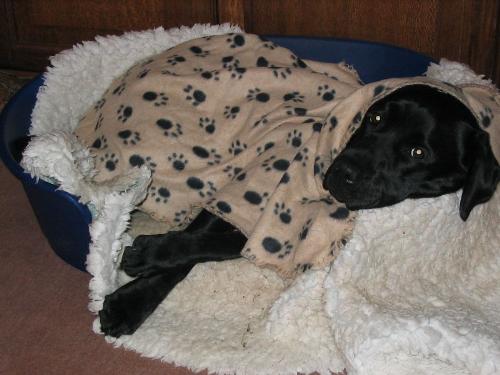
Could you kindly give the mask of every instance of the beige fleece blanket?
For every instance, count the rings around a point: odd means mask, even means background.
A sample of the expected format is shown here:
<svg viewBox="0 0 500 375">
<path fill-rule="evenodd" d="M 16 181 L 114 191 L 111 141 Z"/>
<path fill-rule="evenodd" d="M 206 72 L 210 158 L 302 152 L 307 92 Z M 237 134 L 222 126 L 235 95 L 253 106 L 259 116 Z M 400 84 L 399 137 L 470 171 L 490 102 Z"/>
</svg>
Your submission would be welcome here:
<svg viewBox="0 0 500 375">
<path fill-rule="evenodd" d="M 356 110 L 347 110 L 342 120 L 329 115 L 337 104 L 360 85 L 356 73 L 342 64 L 325 64 L 303 61 L 288 50 L 250 34 L 230 34 L 193 40 L 175 47 L 136 65 L 115 81 L 103 97 L 82 119 L 75 134 L 94 151 L 98 170 L 97 181 L 108 180 L 133 167 L 147 165 L 153 173 L 148 195 L 139 208 L 156 219 L 173 227 L 186 225 L 203 207 L 236 226 L 249 238 L 242 255 L 260 265 L 271 267 L 286 277 L 313 267 L 322 267 L 334 259 L 352 231 L 353 214 L 331 198 L 322 187 L 322 178 L 332 160 L 354 130 Z M 329 142 L 321 142 L 321 137 L 328 138 Z"/>
<path fill-rule="evenodd" d="M 359 125 L 365 112 L 372 104 L 400 87 L 416 84 L 425 84 L 454 96 L 471 109 L 480 124 L 489 134 L 494 154 L 499 158 L 498 130 L 490 125 L 498 112 L 499 94 L 492 88 L 471 85 L 458 87 L 423 77 L 391 79 L 362 86 L 355 71 L 342 64 L 328 64 L 302 60 L 286 49 L 251 34 L 228 34 L 191 40 L 135 65 L 113 83 L 102 98 L 81 120 L 76 135 L 94 151 L 97 164 L 96 181 L 104 181 L 121 175 L 130 168 L 146 165 L 153 173 L 146 200 L 137 208 L 171 227 L 185 227 L 203 207 L 236 226 L 249 238 L 241 254 L 258 265 L 272 268 L 286 278 L 311 268 L 321 268 L 334 260 L 352 232 L 354 214 L 332 198 L 322 186 L 323 174 Z"/>
</svg>

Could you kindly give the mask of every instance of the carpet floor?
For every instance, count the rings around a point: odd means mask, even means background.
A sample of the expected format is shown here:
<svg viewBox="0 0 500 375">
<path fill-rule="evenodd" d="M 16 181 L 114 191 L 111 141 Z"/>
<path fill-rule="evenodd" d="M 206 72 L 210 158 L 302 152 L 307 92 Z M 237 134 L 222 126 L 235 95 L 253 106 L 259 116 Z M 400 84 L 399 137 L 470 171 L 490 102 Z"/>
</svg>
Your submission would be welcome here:
<svg viewBox="0 0 500 375">
<path fill-rule="evenodd" d="M 94 318 L 87 308 L 89 275 L 69 266 L 56 256 L 42 233 L 20 182 L 12 176 L 6 167 L 0 162 L 0 244 L 0 374 L 18 375 L 87 374 L 153 375 L 160 374 L 185 375 L 194 373 L 186 369 L 140 357 L 137 353 L 115 348 L 99 336 L 92 332 L 92 322 Z M 0 71 L 0 109 L 10 96 L 34 75 L 29 73 Z"/>
</svg>

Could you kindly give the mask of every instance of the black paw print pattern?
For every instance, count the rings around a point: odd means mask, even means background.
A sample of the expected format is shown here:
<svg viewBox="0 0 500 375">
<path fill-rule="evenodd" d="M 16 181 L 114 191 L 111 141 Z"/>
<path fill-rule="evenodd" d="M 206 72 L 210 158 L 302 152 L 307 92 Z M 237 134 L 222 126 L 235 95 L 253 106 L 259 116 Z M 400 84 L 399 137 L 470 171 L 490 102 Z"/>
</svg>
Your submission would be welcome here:
<svg viewBox="0 0 500 375">
<path fill-rule="evenodd" d="M 197 46 L 193 46 L 189 48 L 191 49 L 190 50 L 195 56 L 204 58 L 205 57 L 209 55 L 209 51 L 203 50 L 201 47 Z"/>
<path fill-rule="evenodd" d="M 238 59 L 234 58 L 234 56 L 226 56 L 222 58 L 222 62 L 223 66 L 227 71 L 231 72 L 231 78 L 234 79 L 241 79 L 246 72 L 246 68 L 241 67 L 239 66 L 240 62 Z"/>
<path fill-rule="evenodd" d="M 328 131 L 330 132 L 333 131 L 336 127 L 338 123 L 337 117 L 333 116 L 329 119 L 328 123 L 329 123 Z"/>
<path fill-rule="evenodd" d="M 266 159 L 261 165 L 267 173 L 268 172 L 274 170 L 276 171 L 283 172 L 287 170 L 290 164 L 288 160 L 284 159 L 277 159 L 276 161 L 276 157 L 277 156 L 273 155 L 272 156 Z"/>
<path fill-rule="evenodd" d="M 283 258 L 291 253 L 292 249 L 293 249 L 293 245 L 287 240 L 282 244 L 278 239 L 268 236 L 263 238 L 262 243 L 262 247 L 268 252 L 273 254 L 277 254 L 279 258 Z"/>
<path fill-rule="evenodd" d="M 344 220 L 348 218 L 350 213 L 348 209 L 345 207 L 338 207 L 335 211 L 331 212 L 329 216 L 333 219 L 338 220 Z"/>
<path fill-rule="evenodd" d="M 287 184 L 290 180 L 290 176 L 286 171 L 282 176 L 279 182 L 279 184 Z"/>
<path fill-rule="evenodd" d="M 256 150 L 258 156 L 259 156 L 268 150 L 274 147 L 275 145 L 275 143 L 273 142 L 268 142 L 262 146 L 258 146 Z"/>
<path fill-rule="evenodd" d="M 324 174 L 325 164 L 324 163 L 319 156 L 316 156 L 314 162 L 314 175 L 320 175 L 323 179 Z"/>
<path fill-rule="evenodd" d="M 295 161 L 302 163 L 302 165 L 304 168 L 307 164 L 308 158 L 309 160 L 308 153 L 309 151 L 307 147 L 305 147 L 305 148 L 298 152 L 294 158 L 294 162 Z"/>
<path fill-rule="evenodd" d="M 189 177 L 186 181 L 186 185 L 193 190 L 197 191 L 200 197 L 204 198 L 213 196 L 213 195 L 216 191 L 217 190 L 214 185 L 213 182 L 209 181 L 204 182 L 204 181 L 197 177 L 191 176 L 193 177 Z"/>
<path fill-rule="evenodd" d="M 361 112 L 357 112 L 357 113 L 353 119 L 353 124 L 356 125 L 360 123 L 362 119 L 362 114 Z"/>
<path fill-rule="evenodd" d="M 283 100 L 286 101 L 292 101 L 296 103 L 303 102 L 304 100 L 304 96 L 299 93 L 301 92 L 295 91 L 287 93 L 283 96 Z"/>
<path fill-rule="evenodd" d="M 118 120 L 124 123 L 132 116 L 133 112 L 133 108 L 130 106 L 124 105 L 120 105 L 117 111 L 117 115 Z"/>
<path fill-rule="evenodd" d="M 333 256 L 343 247 L 347 244 L 348 240 L 347 238 L 343 238 L 340 240 L 332 241 L 330 245 L 330 255 Z"/>
<path fill-rule="evenodd" d="M 235 48 L 242 47 L 245 43 L 245 37 L 241 34 L 229 34 L 230 37 L 226 40 L 229 44 L 230 48 Z"/>
<path fill-rule="evenodd" d="M 251 190 L 249 190 L 244 192 L 243 198 L 249 203 L 256 206 L 260 206 L 260 211 L 263 211 L 267 203 L 269 197 L 269 193 L 267 192 L 261 193 Z"/>
<path fill-rule="evenodd" d="M 150 192 L 151 196 L 156 203 L 161 204 L 166 204 L 168 201 L 171 195 L 170 191 L 165 187 L 161 186 L 162 187 L 152 186 L 151 185 Z"/>
<path fill-rule="evenodd" d="M 387 88 L 383 85 L 378 85 L 374 88 L 373 95 L 375 97 L 379 95 L 384 92 Z"/>
<path fill-rule="evenodd" d="M 298 239 L 302 241 L 307 237 L 312 221 L 312 219 L 308 219 L 304 224 L 302 227 L 301 232 L 300 230 L 298 237 L 300 238 Z"/>
<path fill-rule="evenodd" d="M 261 56 L 257 58 L 256 66 L 259 67 L 265 67 L 271 69 L 275 78 L 279 78 L 286 79 L 292 74 L 292 70 L 288 67 L 278 67 L 271 64 L 269 62 L 265 57 Z"/>
<path fill-rule="evenodd" d="M 335 97 L 336 91 L 325 84 L 318 87 L 317 91 L 317 95 L 321 97 L 323 101 L 332 101 Z"/>
<path fill-rule="evenodd" d="M 174 76 L 180 76 L 175 72 L 170 71 L 172 70 L 167 69 L 163 69 L 162 71 L 161 69 L 161 74 L 165 75 Z"/>
<path fill-rule="evenodd" d="M 268 67 L 272 70 L 274 76 L 277 78 L 287 79 L 291 74 L 292 76 L 292 70 L 288 67 L 279 67 L 272 66 Z"/>
<path fill-rule="evenodd" d="M 307 68 L 307 64 L 301 59 L 297 56 L 292 54 L 291 57 L 293 62 L 292 65 L 297 68 Z"/>
<path fill-rule="evenodd" d="M 177 153 L 173 153 L 167 157 L 167 160 L 171 163 L 173 168 L 178 171 L 183 171 L 188 163 L 188 161 L 181 152 L 180 154 Z"/>
<path fill-rule="evenodd" d="M 237 67 L 232 70 L 231 78 L 234 79 L 240 79 L 243 77 L 246 72 L 246 68 L 241 67 Z"/>
<path fill-rule="evenodd" d="M 226 56 L 222 58 L 221 62 L 224 69 L 231 71 L 239 67 L 240 62 L 239 59 L 238 59 L 233 56 Z"/>
<path fill-rule="evenodd" d="M 302 132 L 301 132 L 296 129 L 292 130 L 294 131 L 288 133 L 286 143 L 296 148 L 300 147 L 302 144 Z"/>
<path fill-rule="evenodd" d="M 152 69 L 146 68 L 142 69 L 138 74 L 137 77 L 138 79 L 142 79 L 146 77 L 147 75 L 151 70 Z"/>
<path fill-rule="evenodd" d="M 99 137 L 92 143 L 91 148 L 99 149 L 103 149 L 107 148 L 107 138 L 103 135 Z"/>
<path fill-rule="evenodd" d="M 126 129 L 127 130 L 119 131 L 118 133 L 118 137 L 122 140 L 123 144 L 128 145 L 135 145 L 141 140 L 139 132 Z"/>
<path fill-rule="evenodd" d="M 266 114 L 264 115 L 256 121 L 253 125 L 254 128 L 260 125 L 267 125 L 269 121 L 268 119 L 268 115 Z"/>
<path fill-rule="evenodd" d="M 134 154 L 130 156 L 129 160 L 129 164 L 133 167 L 140 167 L 144 165 L 145 165 L 150 169 L 153 174 L 155 170 L 157 166 L 157 165 L 152 159 L 150 156 L 145 157 L 137 154 Z"/>
<path fill-rule="evenodd" d="M 312 199 L 307 197 L 303 197 L 301 200 L 301 204 L 303 205 L 316 203 L 321 202 L 322 202 L 328 205 L 332 205 L 333 204 L 333 200 L 330 198 Z"/>
<path fill-rule="evenodd" d="M 152 102 L 156 107 L 163 106 L 167 105 L 168 99 L 164 92 L 157 93 L 157 92 L 152 91 L 148 91 L 143 94 L 143 100 L 147 101 L 148 102 Z"/>
<path fill-rule="evenodd" d="M 332 160 L 336 158 L 339 153 L 338 149 L 334 148 L 330 150 L 329 154 L 330 160 Z"/>
<path fill-rule="evenodd" d="M 104 117 L 102 113 L 99 113 L 98 117 L 95 124 L 94 129 L 96 131 L 101 127 L 104 119 Z"/>
<path fill-rule="evenodd" d="M 251 248 L 246 248 L 244 251 L 243 249 L 244 257 L 250 261 L 255 261 L 256 259 L 256 255 L 251 253 Z"/>
<path fill-rule="evenodd" d="M 274 214 L 278 216 L 282 223 L 287 224 L 289 224 L 292 220 L 292 214 L 291 209 L 286 207 L 287 206 L 283 203 L 275 203 L 274 212 Z"/>
<path fill-rule="evenodd" d="M 126 87 L 126 83 L 122 81 L 113 91 L 112 94 L 115 95 L 120 96 L 124 91 Z"/>
<path fill-rule="evenodd" d="M 320 132 L 323 126 L 324 125 L 320 122 L 314 122 L 313 125 L 313 131 L 316 132 Z"/>
<path fill-rule="evenodd" d="M 492 110 L 488 107 L 485 107 L 483 111 L 480 111 L 480 115 L 481 121 L 482 126 L 486 128 L 490 126 L 492 121 L 494 117 Z"/>
<path fill-rule="evenodd" d="M 182 56 L 178 55 L 174 55 L 167 58 L 167 64 L 174 66 L 180 63 L 182 63 L 186 61 L 186 59 Z"/>
<path fill-rule="evenodd" d="M 246 177 L 246 173 L 240 173 L 244 170 L 243 169 L 239 167 L 234 167 L 230 165 L 224 167 L 223 172 L 226 173 L 231 180 L 243 181 Z"/>
<path fill-rule="evenodd" d="M 187 211 L 185 210 L 180 210 L 182 211 L 175 212 L 174 217 L 174 222 L 178 224 L 183 223 L 186 221 L 187 217 Z"/>
<path fill-rule="evenodd" d="M 290 116 L 306 116 L 307 114 L 307 108 L 297 107 L 286 106 L 285 108 L 287 108 L 286 114 Z"/>
<path fill-rule="evenodd" d="M 167 137 L 171 137 L 176 138 L 183 134 L 182 128 L 182 124 L 176 123 L 174 124 L 171 120 L 163 118 L 156 120 L 156 124 L 159 128 L 163 130 L 163 134 Z"/>
<path fill-rule="evenodd" d="M 254 100 L 258 102 L 265 103 L 269 101 L 271 96 L 267 93 L 263 92 L 258 88 L 254 88 L 256 89 L 250 89 L 246 97 L 248 101 L 254 101 Z"/>
<path fill-rule="evenodd" d="M 106 102 L 106 99 L 103 98 L 99 100 L 95 103 L 94 108 L 95 111 L 99 111 L 103 107 Z"/>
<path fill-rule="evenodd" d="M 300 263 L 295 266 L 295 270 L 304 273 L 310 269 L 312 268 L 312 264 L 308 263 Z"/>
<path fill-rule="evenodd" d="M 247 148 L 247 144 L 244 143 L 239 140 L 236 140 L 232 142 L 230 147 L 228 150 L 228 152 L 234 156 L 238 155 L 239 154 L 244 150 Z"/>
<path fill-rule="evenodd" d="M 259 38 L 263 43 L 263 47 L 272 50 L 276 49 L 278 46 L 273 42 L 272 42 L 261 36 L 259 36 Z"/>
<path fill-rule="evenodd" d="M 213 148 L 209 150 L 201 146 L 197 145 L 192 148 L 193 153 L 198 157 L 202 159 L 206 159 L 207 161 L 207 165 L 211 165 L 210 166 L 214 165 L 219 164 L 221 160 L 221 156 L 217 151 L 217 150 Z"/>
<path fill-rule="evenodd" d="M 200 73 L 200 76 L 205 79 L 207 80 L 211 80 L 218 81 L 220 80 L 219 76 L 219 72 L 215 70 L 211 71 L 205 70 L 201 68 L 195 68 L 193 69 L 196 73 Z"/>
<path fill-rule="evenodd" d="M 186 100 L 190 101 L 191 102 L 193 106 L 197 106 L 204 102 L 206 99 L 206 95 L 203 91 L 195 89 L 194 89 L 192 85 L 188 85 L 182 90 L 187 93 Z"/>
<path fill-rule="evenodd" d="M 105 153 L 104 155 L 100 157 L 100 161 L 104 163 L 105 168 L 109 171 L 114 171 L 119 161 L 115 154 L 116 153 Z"/>
<path fill-rule="evenodd" d="M 232 208 L 230 204 L 228 202 L 224 201 L 219 201 L 215 204 L 215 208 L 216 208 L 218 213 L 224 215 L 224 214 L 228 214 L 232 212 Z"/>
<path fill-rule="evenodd" d="M 238 106 L 225 106 L 224 111 L 224 117 L 227 119 L 234 119 L 236 118 L 240 111 L 240 107 Z"/>
<path fill-rule="evenodd" d="M 199 119 L 199 126 L 205 130 L 208 134 L 212 134 L 215 132 L 216 128 L 216 123 L 215 119 L 211 119 L 207 117 L 203 117 Z"/>
</svg>

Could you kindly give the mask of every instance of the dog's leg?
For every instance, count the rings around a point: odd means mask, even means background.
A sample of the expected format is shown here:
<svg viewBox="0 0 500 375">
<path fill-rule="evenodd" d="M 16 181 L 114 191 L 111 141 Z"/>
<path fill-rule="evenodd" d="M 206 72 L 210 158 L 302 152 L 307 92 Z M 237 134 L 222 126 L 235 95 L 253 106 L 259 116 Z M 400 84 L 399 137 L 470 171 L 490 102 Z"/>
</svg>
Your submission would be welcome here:
<svg viewBox="0 0 500 375">
<path fill-rule="evenodd" d="M 174 287 L 178 283 L 184 279 L 194 265 L 188 265 L 174 268 L 166 272 L 157 274 L 147 277 L 140 277 L 126 284 L 111 294 L 106 296 L 104 301 L 103 308 L 99 313 L 101 325 L 101 330 L 104 334 L 116 337 L 126 334 L 132 334 L 137 329 L 165 298 Z"/>
<path fill-rule="evenodd" d="M 132 246 L 126 248 L 123 255 L 121 267 L 129 276 L 147 276 L 182 265 L 193 265 L 197 263 L 209 261 L 220 261 L 238 258 L 247 238 L 230 224 L 206 211 L 202 211 L 197 219 L 184 231 L 170 232 L 161 235 L 141 236 L 137 237 Z"/>
<path fill-rule="evenodd" d="M 171 232 L 163 235 L 139 236 L 131 247 L 126 248 L 122 260 L 122 268 L 130 275 L 139 277 L 105 297 L 103 308 L 99 313 L 102 332 L 110 336 L 118 337 L 124 334 L 132 334 L 146 319 L 166 297 L 179 281 L 183 280 L 196 263 L 210 261 L 221 261 L 240 257 L 240 253 L 246 241 L 246 237 L 230 224 L 206 211 L 202 212 L 185 231 Z"/>
</svg>

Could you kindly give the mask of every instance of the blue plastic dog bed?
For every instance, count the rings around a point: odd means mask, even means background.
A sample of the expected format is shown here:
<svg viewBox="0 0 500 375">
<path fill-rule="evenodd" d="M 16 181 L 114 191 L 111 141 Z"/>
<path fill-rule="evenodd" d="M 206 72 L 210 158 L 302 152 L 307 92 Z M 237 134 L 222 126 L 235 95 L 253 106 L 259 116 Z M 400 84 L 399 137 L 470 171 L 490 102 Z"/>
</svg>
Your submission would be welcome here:
<svg viewBox="0 0 500 375">
<path fill-rule="evenodd" d="M 0 156 L 11 172 L 21 181 L 43 232 L 53 249 L 64 261 L 81 270 L 85 270 L 85 262 L 88 251 L 90 238 L 88 227 L 92 219 L 87 207 L 79 203 L 77 197 L 60 190 L 56 186 L 41 180 L 36 181 L 19 166 L 19 156 L 18 141 L 28 134 L 31 121 L 31 113 L 34 107 L 38 90 L 43 84 L 43 76 L 38 76 L 19 91 L 10 101 L 4 109 L 0 117 Z M 389 45 L 362 41 L 322 38 L 269 36 L 268 39 L 295 52 L 300 58 L 329 62 L 344 62 L 355 67 L 363 81 L 367 83 L 393 77 L 415 76 L 424 73 L 432 59 L 414 51 Z"/>
</svg>

